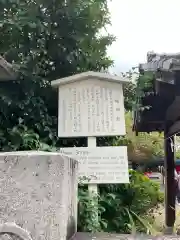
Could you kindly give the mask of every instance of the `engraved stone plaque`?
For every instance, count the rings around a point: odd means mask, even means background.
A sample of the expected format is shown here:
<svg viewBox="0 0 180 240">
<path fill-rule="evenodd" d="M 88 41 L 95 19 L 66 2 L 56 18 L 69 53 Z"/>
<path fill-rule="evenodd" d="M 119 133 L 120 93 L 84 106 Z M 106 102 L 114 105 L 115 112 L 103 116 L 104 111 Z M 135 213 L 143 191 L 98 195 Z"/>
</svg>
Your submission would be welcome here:
<svg viewBox="0 0 180 240">
<path fill-rule="evenodd" d="M 0 240 L 56 240 L 69 239 L 76 231 L 77 207 L 77 178 L 78 170 L 77 161 L 68 157 L 63 156 L 59 153 L 55 152 L 27 151 L 0 153 L 0 187 L 1 191 L 0 200 L 0 207 L 1 211 L 0 222 Z"/>
<path fill-rule="evenodd" d="M 119 146 L 115 147 L 101 147 L 91 148 L 87 147 L 71 148 L 61 148 L 60 153 L 78 160 L 79 164 L 79 178 L 87 177 L 87 179 L 82 181 L 85 183 L 94 183 L 98 184 L 115 183 L 129 183 L 128 163 L 127 152 L 127 146 Z"/>
<path fill-rule="evenodd" d="M 114 82 L 110 82 L 97 79 L 85 80 L 74 82 L 59 86 L 59 105 L 58 128 L 58 137 L 77 137 L 100 136 L 104 136 L 125 135 L 124 103 L 122 85 L 121 83 Z"/>
</svg>

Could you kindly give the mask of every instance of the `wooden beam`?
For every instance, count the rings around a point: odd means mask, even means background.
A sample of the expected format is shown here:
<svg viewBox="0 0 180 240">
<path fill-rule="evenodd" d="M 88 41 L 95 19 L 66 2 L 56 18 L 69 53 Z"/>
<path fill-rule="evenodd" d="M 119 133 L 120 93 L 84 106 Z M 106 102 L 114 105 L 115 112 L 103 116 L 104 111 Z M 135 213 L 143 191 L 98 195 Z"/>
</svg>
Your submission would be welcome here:
<svg viewBox="0 0 180 240">
<path fill-rule="evenodd" d="M 164 140 L 165 160 L 165 221 L 167 229 L 167 233 L 171 234 L 172 233 L 175 221 L 175 186 L 174 173 L 175 169 L 174 156 L 174 147 L 172 147 L 172 142 L 174 142 L 174 137 L 170 138 L 168 136 L 169 126 L 167 121 L 165 124 Z"/>
<path fill-rule="evenodd" d="M 176 96 L 174 101 L 173 102 L 169 107 L 166 112 L 166 120 L 174 122 L 175 121 L 179 118 L 180 114 L 180 96 Z"/>
</svg>

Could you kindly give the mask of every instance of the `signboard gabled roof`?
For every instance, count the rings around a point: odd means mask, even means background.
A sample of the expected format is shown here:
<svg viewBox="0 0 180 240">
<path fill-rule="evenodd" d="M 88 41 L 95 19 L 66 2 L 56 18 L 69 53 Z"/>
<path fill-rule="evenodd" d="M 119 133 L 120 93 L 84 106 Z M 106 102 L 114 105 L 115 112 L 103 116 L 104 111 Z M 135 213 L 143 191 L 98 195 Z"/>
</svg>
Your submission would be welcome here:
<svg viewBox="0 0 180 240">
<path fill-rule="evenodd" d="M 90 79 L 97 79 L 106 81 L 119 83 L 124 84 L 129 82 L 130 81 L 126 78 L 118 76 L 116 76 L 104 73 L 98 72 L 88 71 L 90 72 L 85 72 L 71 76 L 55 80 L 52 81 L 51 84 L 54 87 L 59 87 L 61 85 L 67 84 L 79 81 Z"/>
</svg>

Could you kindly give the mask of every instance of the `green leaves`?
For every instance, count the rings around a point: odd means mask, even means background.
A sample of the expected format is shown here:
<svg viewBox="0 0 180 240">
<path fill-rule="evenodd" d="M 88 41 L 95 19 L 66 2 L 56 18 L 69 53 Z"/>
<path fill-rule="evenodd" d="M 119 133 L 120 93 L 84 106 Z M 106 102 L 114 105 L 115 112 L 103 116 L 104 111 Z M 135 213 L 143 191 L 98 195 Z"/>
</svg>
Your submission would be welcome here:
<svg viewBox="0 0 180 240">
<path fill-rule="evenodd" d="M 85 190 L 82 186 L 80 189 L 79 187 L 78 206 L 78 216 L 79 220 L 78 225 L 79 231 L 90 232 L 97 232 L 101 230 L 101 225 L 100 227 L 101 220 L 96 218 L 98 217 L 96 216 L 100 215 L 101 212 L 104 211 L 104 208 L 102 207 L 99 208 L 98 204 L 99 198 L 101 196 L 93 194 L 91 196 L 86 188 Z M 105 221 L 104 223 L 103 221 L 104 226 L 106 225 Z M 98 214 L 97 212 L 98 210 Z"/>
<path fill-rule="evenodd" d="M 150 134 L 146 133 L 139 133 L 138 137 L 137 135 L 136 137 L 134 133 L 132 130 L 132 114 L 131 112 L 127 112 L 125 116 L 126 118 L 126 133 L 127 133 L 125 137 L 118 137 L 114 138 L 114 140 L 112 144 L 115 146 L 127 145 L 128 149 L 128 158 L 133 162 L 147 161 L 151 159 L 153 159 L 153 157 L 162 157 L 164 154 L 164 135 L 157 132 L 154 132 Z"/>
<path fill-rule="evenodd" d="M 142 104 L 142 101 L 145 96 L 149 96 L 150 94 L 154 94 L 154 88 L 153 90 L 154 84 L 154 73 L 152 72 L 146 72 L 144 73 L 139 75 L 136 80 L 137 84 L 135 96 L 135 110 L 140 111 L 148 110 L 152 107 L 150 106 L 146 106 Z"/>
<path fill-rule="evenodd" d="M 151 225 L 153 217 L 150 216 L 149 210 L 156 206 L 158 203 L 163 201 L 163 197 L 160 192 L 158 184 L 152 182 L 145 176 L 135 171 L 130 171 L 130 184 L 115 184 L 99 185 L 99 195 L 95 198 L 91 197 L 88 192 L 85 186 L 81 186 L 79 189 L 79 202 L 78 206 L 79 208 L 78 227 L 78 231 L 87 231 L 93 232 L 98 231 L 118 233 L 133 233 L 137 232 L 153 233 L 154 235 L 155 231 Z M 97 199 L 98 201 L 98 205 L 99 225 L 93 218 L 97 212 L 93 212 L 97 210 Z"/>
<path fill-rule="evenodd" d="M 35 144 L 34 140 L 30 143 L 29 141 L 30 136 L 41 142 L 51 145 L 57 144 L 57 103 L 58 105 L 57 93 L 52 90 L 50 85 L 50 81 L 62 77 L 89 70 L 98 71 L 103 68 L 107 69 L 113 62 L 106 56 L 106 49 L 112 42 L 115 39 L 107 33 L 100 36 L 99 31 L 109 23 L 109 15 L 106 0 L 80 0 L 70 1 L 54 0 L 53 4 L 46 0 L 37 0 L 33 1 L 23 0 L 0 0 L 0 25 L 1 35 L 0 46 L 1 54 L 5 57 L 7 61 L 11 62 L 19 74 L 19 78 L 16 83 L 0 84 L 0 129 L 6 135 L 9 130 L 18 127 L 18 118 L 23 119 L 23 125 L 27 128 L 25 132 L 33 132 L 39 135 L 39 139 L 32 135 L 24 137 L 29 140 L 24 142 L 24 148 L 36 148 L 40 145 Z M 14 147 L 14 142 L 11 146 L 11 140 L 12 134 L 8 133 L 9 140 L 4 139 L 1 143 L 1 150 L 8 145 L 8 149 L 14 149 L 22 148 L 21 144 Z"/>
</svg>

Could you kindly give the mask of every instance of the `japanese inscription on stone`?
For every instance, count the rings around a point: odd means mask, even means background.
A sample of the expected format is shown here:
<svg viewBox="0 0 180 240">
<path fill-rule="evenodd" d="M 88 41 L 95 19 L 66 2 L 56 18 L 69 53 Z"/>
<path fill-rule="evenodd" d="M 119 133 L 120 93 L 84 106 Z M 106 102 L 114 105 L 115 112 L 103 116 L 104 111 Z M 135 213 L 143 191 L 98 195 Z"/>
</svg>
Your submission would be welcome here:
<svg viewBox="0 0 180 240">
<path fill-rule="evenodd" d="M 59 114 L 58 133 L 59 137 L 75 137 L 102 136 L 125 135 L 124 107 L 122 85 L 123 84 L 107 82 L 98 80 L 84 80 L 86 81 L 76 82 L 59 87 Z"/>
<path fill-rule="evenodd" d="M 59 151 L 65 155 L 73 158 L 79 161 L 79 177 L 81 178 L 86 177 L 87 179 L 83 183 L 94 183 L 98 184 L 103 183 L 129 183 L 128 165 L 127 150 L 127 146 L 120 146 L 116 147 L 100 147 L 92 148 L 86 147 L 72 148 L 63 148 Z"/>
</svg>

